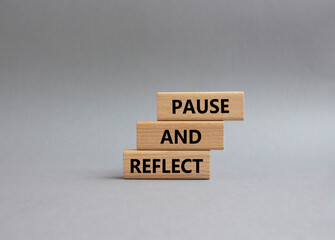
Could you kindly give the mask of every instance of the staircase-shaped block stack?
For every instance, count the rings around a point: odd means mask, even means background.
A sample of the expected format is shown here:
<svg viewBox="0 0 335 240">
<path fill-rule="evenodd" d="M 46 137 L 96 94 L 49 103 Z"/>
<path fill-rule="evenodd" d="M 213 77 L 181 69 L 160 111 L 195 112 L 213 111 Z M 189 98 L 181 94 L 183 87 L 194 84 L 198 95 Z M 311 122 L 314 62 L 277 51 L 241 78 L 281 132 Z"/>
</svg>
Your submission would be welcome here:
<svg viewBox="0 0 335 240">
<path fill-rule="evenodd" d="M 137 150 L 124 150 L 123 155 L 123 177 L 134 179 L 210 179 L 210 150 L 215 150 L 224 149 L 224 120 L 244 120 L 244 92 L 169 92 L 167 93 L 157 93 L 157 121 L 137 121 Z"/>
</svg>

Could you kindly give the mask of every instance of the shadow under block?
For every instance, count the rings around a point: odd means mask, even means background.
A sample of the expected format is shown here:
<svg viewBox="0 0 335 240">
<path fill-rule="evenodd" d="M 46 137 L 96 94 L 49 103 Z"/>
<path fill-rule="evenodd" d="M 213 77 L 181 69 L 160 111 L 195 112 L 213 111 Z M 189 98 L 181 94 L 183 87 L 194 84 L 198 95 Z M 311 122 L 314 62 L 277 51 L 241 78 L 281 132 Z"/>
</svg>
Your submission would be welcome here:
<svg viewBox="0 0 335 240">
<path fill-rule="evenodd" d="M 224 121 L 137 121 L 137 149 L 140 150 L 220 150 L 224 149 Z"/>
<path fill-rule="evenodd" d="M 244 120 L 244 92 L 157 92 L 157 120 L 228 120 Z"/>
<path fill-rule="evenodd" d="M 210 179 L 210 151 L 154 151 L 132 150 L 123 150 L 123 177 L 131 179 Z"/>
</svg>

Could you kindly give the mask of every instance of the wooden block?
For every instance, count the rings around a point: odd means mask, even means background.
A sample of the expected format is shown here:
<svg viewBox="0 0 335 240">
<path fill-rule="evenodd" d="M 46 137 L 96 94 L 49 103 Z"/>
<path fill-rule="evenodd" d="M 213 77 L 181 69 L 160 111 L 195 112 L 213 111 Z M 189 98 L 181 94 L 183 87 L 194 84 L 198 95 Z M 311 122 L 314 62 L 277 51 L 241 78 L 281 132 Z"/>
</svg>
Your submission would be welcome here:
<svg viewBox="0 0 335 240">
<path fill-rule="evenodd" d="M 142 150 L 199 150 L 222 149 L 224 148 L 224 121 L 137 121 L 137 149 Z"/>
<path fill-rule="evenodd" d="M 210 151 L 153 151 L 123 150 L 123 177 L 131 179 L 210 179 Z"/>
<path fill-rule="evenodd" d="M 157 120 L 228 120 L 244 120 L 244 92 L 157 92 Z"/>
</svg>

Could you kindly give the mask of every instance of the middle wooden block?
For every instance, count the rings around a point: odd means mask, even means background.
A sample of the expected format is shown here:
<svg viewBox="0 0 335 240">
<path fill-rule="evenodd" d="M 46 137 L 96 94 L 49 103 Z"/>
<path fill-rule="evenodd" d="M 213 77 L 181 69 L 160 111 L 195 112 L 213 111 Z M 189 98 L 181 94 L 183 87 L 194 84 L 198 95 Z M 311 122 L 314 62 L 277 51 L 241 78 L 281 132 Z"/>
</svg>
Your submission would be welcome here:
<svg viewBox="0 0 335 240">
<path fill-rule="evenodd" d="M 224 121 L 137 121 L 137 149 L 140 150 L 219 150 L 224 149 Z"/>
</svg>

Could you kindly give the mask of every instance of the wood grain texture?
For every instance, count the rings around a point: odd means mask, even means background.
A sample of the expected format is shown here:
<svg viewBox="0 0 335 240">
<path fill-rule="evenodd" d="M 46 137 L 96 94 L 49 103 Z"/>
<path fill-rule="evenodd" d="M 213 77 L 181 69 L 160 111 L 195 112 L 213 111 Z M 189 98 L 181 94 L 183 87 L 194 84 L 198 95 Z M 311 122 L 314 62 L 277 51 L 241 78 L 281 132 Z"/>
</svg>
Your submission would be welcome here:
<svg viewBox="0 0 335 240">
<path fill-rule="evenodd" d="M 224 121 L 137 121 L 137 149 L 140 150 L 201 150 L 220 149 L 224 149 Z M 186 132 L 186 142 L 182 142 L 180 138 L 176 139 L 176 131 L 179 131 L 184 137 Z M 167 140 L 166 141 L 167 136 L 166 131 L 168 131 L 171 137 L 172 142 Z M 191 142 L 191 135 L 193 135 L 193 140 L 198 140 L 198 143 Z M 201 138 L 198 137 L 200 133 Z M 162 144 L 162 139 L 164 140 Z"/>
<path fill-rule="evenodd" d="M 244 120 L 244 92 L 157 92 L 157 120 L 196 120 Z M 203 113 L 198 112 L 198 107 Z M 184 107 L 188 107 L 186 112 Z M 209 106 L 206 112 L 206 106 Z M 228 106 L 221 107 L 226 104 Z M 194 112 L 191 110 L 193 106 Z"/>
<path fill-rule="evenodd" d="M 210 151 L 154 151 L 132 150 L 123 150 L 123 177 L 129 179 L 210 179 Z"/>
</svg>

